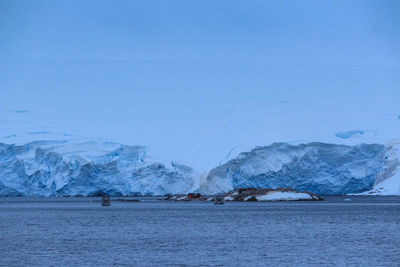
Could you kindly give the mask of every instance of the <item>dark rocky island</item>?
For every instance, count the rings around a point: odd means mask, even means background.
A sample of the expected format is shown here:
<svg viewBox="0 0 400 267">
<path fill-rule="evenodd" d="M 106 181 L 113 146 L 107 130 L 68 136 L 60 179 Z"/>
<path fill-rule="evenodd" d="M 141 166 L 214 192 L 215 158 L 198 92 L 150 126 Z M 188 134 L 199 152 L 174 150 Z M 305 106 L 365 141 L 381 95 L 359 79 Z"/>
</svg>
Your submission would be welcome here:
<svg viewBox="0 0 400 267">
<path fill-rule="evenodd" d="M 251 201 L 317 201 L 324 200 L 319 196 L 309 192 L 300 192 L 293 189 L 287 188 L 280 188 L 274 189 L 266 188 L 238 188 L 222 194 L 218 195 L 202 195 L 199 193 L 190 193 L 186 195 L 170 195 L 164 200 L 179 201 L 213 201 L 217 199 L 222 199 L 225 201 L 246 202 Z"/>
</svg>

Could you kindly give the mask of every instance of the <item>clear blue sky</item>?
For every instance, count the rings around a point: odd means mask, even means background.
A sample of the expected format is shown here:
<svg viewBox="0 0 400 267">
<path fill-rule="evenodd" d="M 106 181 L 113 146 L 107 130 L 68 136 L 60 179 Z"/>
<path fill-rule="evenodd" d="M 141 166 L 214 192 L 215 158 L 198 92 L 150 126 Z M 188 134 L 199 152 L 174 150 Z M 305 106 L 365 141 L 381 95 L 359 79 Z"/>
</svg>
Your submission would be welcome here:
<svg viewBox="0 0 400 267">
<path fill-rule="evenodd" d="M 146 1 L 11 1 L 0 0 L 0 132 L 0 136 L 43 130 L 67 132 L 77 137 L 98 137 L 128 144 L 147 145 L 154 155 L 183 162 L 202 170 L 215 166 L 234 146 L 239 152 L 257 145 L 266 145 L 276 141 L 337 141 L 334 136 L 337 131 L 366 130 L 372 132 L 379 142 L 399 136 L 400 90 L 400 1 L 359 0 L 325 1 L 318 0 L 258 1 L 183 1 L 154 0 Z"/>
</svg>

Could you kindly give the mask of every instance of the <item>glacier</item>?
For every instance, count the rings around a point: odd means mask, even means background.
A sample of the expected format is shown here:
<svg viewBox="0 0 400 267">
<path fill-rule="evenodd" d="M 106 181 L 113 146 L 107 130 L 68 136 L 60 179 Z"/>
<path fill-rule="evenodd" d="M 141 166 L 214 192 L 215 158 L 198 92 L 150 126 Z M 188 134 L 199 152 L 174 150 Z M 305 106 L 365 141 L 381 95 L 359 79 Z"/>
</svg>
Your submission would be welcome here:
<svg viewBox="0 0 400 267">
<path fill-rule="evenodd" d="M 333 195 L 344 194 L 394 195 L 400 195 L 400 160 L 399 144 L 395 142 L 387 145 L 375 144 L 343 145 L 316 142 L 303 144 L 275 143 L 269 146 L 257 147 L 250 151 L 241 153 L 235 158 L 214 168 L 206 175 L 198 175 L 191 167 L 174 162 L 154 160 L 143 146 L 129 146 L 103 140 L 78 140 L 36 141 L 23 144 L 10 144 L 0 143 L 0 196 L 94 196 L 104 194 L 115 196 L 120 195 L 150 195 L 183 194 L 190 192 L 199 192 L 205 194 L 215 194 L 229 191 L 238 188 L 290 188 L 300 191 L 307 191 L 318 194 L 329 194 Z"/>
<path fill-rule="evenodd" d="M 384 172 L 380 177 L 380 179 L 377 179 L 372 189 L 368 191 L 358 194 L 361 195 L 400 195 L 400 142 L 396 141 L 392 141 L 386 145 L 387 151 L 385 159 L 387 164 L 386 163 L 386 168 Z"/>
<path fill-rule="evenodd" d="M 313 142 L 305 144 L 293 145 L 286 143 L 275 143 L 269 146 L 257 147 L 249 152 L 241 153 L 235 158 L 211 170 L 206 178 L 200 183 L 200 191 L 213 194 L 238 188 L 274 188 L 286 187 L 301 191 L 307 191 L 318 194 L 333 195 L 358 193 L 370 190 L 378 183 L 383 181 L 392 176 L 398 165 L 398 159 L 388 157 L 392 148 L 384 145 L 376 144 L 361 144 L 353 146 Z"/>
<path fill-rule="evenodd" d="M 194 172 L 190 167 L 175 163 L 167 164 L 153 161 L 147 156 L 145 147 L 139 146 L 128 146 L 110 142 L 95 140 L 79 141 L 36 141 L 21 145 L 0 143 L 0 196 L 90 196 L 103 194 L 116 195 L 161 195 L 169 193 L 185 193 L 191 190 L 196 184 Z"/>
</svg>

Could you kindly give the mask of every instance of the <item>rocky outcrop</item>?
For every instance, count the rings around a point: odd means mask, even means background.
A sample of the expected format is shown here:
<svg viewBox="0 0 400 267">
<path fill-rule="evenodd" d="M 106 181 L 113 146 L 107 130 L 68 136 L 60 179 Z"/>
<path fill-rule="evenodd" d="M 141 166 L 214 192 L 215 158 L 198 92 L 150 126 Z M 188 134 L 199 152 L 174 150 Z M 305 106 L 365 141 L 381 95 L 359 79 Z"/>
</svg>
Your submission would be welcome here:
<svg viewBox="0 0 400 267">
<path fill-rule="evenodd" d="M 198 193 L 196 194 L 190 193 L 186 195 L 171 195 L 164 199 L 166 200 L 183 201 L 214 201 L 217 199 L 223 199 L 224 201 L 243 202 L 266 201 L 313 201 L 324 200 L 319 196 L 309 192 L 299 192 L 295 190 L 288 188 L 271 189 L 255 188 L 240 188 L 225 193 L 217 196 L 203 196 Z"/>
<path fill-rule="evenodd" d="M 224 201 L 245 201 L 249 202 L 256 201 L 311 201 L 324 200 L 319 196 L 309 192 L 301 192 L 288 188 L 267 189 L 257 188 L 239 188 L 224 194 Z"/>
</svg>

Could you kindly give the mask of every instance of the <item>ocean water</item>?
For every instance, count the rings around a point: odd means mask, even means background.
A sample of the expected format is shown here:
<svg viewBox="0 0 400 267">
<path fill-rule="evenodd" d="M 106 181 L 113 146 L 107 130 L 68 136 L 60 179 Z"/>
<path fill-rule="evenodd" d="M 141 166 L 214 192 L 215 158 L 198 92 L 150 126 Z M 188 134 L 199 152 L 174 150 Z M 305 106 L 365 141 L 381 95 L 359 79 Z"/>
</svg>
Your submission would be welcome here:
<svg viewBox="0 0 400 267">
<path fill-rule="evenodd" d="M 307 266 L 311 265 L 326 266 L 400 266 L 400 197 L 357 197 L 353 196 L 351 202 L 344 201 L 344 197 L 329 197 L 323 202 L 227 203 L 223 205 L 215 205 L 211 203 L 177 202 L 159 201 L 148 198 L 139 203 L 131 202 L 112 202 L 110 207 L 101 207 L 99 198 L 0 198 L 0 266 Z"/>
</svg>

